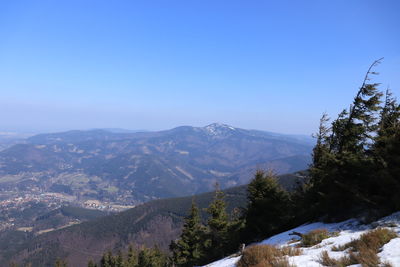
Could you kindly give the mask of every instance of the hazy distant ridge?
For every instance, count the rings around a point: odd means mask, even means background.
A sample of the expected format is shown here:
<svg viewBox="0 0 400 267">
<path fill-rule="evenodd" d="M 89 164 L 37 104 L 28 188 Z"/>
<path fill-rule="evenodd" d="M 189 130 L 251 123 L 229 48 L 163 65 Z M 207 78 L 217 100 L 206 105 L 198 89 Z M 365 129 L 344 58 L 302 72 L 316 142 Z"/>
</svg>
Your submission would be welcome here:
<svg viewBox="0 0 400 267">
<path fill-rule="evenodd" d="M 163 197 L 182 196 L 207 191 L 213 188 L 213 184 L 217 181 L 224 187 L 247 183 L 256 167 L 273 167 L 279 173 L 287 173 L 307 168 L 313 143 L 309 138 L 236 128 L 228 125 L 215 123 L 204 127 L 183 126 L 159 132 L 116 133 L 105 130 L 73 131 L 38 135 L 28 138 L 25 144 L 18 144 L 0 152 L 0 184 L 3 189 L 18 188 L 22 190 L 37 188 L 45 191 L 66 188 L 64 193 L 74 194 L 81 198 L 91 198 L 124 202 L 136 202 Z"/>
</svg>

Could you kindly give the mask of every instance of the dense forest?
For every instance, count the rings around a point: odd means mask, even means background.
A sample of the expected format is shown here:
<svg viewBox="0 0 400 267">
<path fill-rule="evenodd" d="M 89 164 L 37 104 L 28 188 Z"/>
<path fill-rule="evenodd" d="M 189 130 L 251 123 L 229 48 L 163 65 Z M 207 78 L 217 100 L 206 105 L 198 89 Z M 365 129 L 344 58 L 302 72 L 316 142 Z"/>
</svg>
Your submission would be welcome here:
<svg viewBox="0 0 400 267">
<path fill-rule="evenodd" d="M 178 239 L 171 242 L 169 255 L 164 254 L 158 248 L 132 247 L 126 252 L 105 252 L 100 262 L 89 262 L 87 266 L 110 267 L 131 267 L 192 266 L 204 264 L 238 252 L 242 244 L 248 244 L 289 229 L 302 223 L 319 220 L 328 221 L 338 221 L 353 217 L 359 218 L 367 222 L 400 209 L 400 111 L 400 106 L 388 88 L 384 93 L 379 90 L 379 84 L 372 81 L 373 75 L 377 74 L 374 70 L 381 60 L 377 60 L 371 65 L 349 108 L 342 111 L 333 121 L 325 113 L 321 118 L 318 131 L 315 136 L 317 141 L 313 151 L 313 160 L 307 173 L 307 179 L 298 185 L 295 191 L 287 191 L 277 183 L 275 174 L 271 171 L 257 171 L 247 188 L 247 206 L 244 210 L 237 209 L 231 214 L 227 213 L 223 192 L 216 188 L 214 198 L 206 210 L 208 216 L 205 221 L 201 218 L 199 209 L 194 199 L 189 214 L 185 219 L 181 235 Z M 55 266 L 67 266 L 67 263 L 60 259 Z"/>
</svg>

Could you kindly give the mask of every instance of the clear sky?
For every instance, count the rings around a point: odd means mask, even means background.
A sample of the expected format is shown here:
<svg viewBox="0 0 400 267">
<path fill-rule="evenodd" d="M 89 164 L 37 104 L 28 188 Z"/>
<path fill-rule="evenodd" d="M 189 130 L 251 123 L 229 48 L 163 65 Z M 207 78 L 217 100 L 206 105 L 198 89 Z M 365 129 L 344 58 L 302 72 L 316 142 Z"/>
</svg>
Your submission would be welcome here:
<svg viewBox="0 0 400 267">
<path fill-rule="evenodd" d="M 326 110 L 333 118 L 343 108 L 348 107 L 370 63 L 377 58 L 386 57 L 378 69 L 381 74 L 378 78 L 384 90 L 388 85 L 400 99 L 400 0 L 292 1 L 237 1 L 201 0 L 119 1 L 82 0 L 36 1 L 2 0 L 0 6 L 0 130 L 37 131 L 45 132 L 75 129 L 116 128 L 158 130 L 183 125 L 203 126 L 215 122 L 227 123 L 233 126 L 286 133 L 309 134 L 315 131 L 321 114 Z"/>
</svg>

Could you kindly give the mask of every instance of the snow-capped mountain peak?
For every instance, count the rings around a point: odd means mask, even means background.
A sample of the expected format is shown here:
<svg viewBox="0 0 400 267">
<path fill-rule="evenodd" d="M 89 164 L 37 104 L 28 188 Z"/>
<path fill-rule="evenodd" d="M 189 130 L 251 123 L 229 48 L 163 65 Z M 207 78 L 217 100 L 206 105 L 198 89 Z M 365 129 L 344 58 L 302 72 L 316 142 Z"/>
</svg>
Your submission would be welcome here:
<svg viewBox="0 0 400 267">
<path fill-rule="evenodd" d="M 208 125 L 203 128 L 207 133 L 207 134 L 215 136 L 226 136 L 226 135 L 231 133 L 237 129 L 233 127 L 225 124 L 219 123 L 213 123 L 209 125 Z"/>
</svg>

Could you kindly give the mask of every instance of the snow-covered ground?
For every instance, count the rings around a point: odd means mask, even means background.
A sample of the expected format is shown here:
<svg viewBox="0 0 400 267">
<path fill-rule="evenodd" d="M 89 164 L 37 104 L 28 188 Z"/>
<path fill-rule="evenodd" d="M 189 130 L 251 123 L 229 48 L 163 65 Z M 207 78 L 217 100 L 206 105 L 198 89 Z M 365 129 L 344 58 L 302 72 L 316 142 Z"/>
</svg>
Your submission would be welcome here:
<svg viewBox="0 0 400 267">
<path fill-rule="evenodd" d="M 293 236 L 288 235 L 294 231 L 301 233 L 307 233 L 312 230 L 324 228 L 331 232 L 338 232 L 337 236 L 331 237 L 324 240 L 318 245 L 308 248 L 301 248 L 303 255 L 288 257 L 290 263 L 298 267 L 311 267 L 322 266 L 318 263 L 318 259 L 322 251 L 327 251 L 330 257 L 335 258 L 339 258 L 347 254 L 346 252 L 340 251 L 331 251 L 331 247 L 334 246 L 344 245 L 354 239 L 360 238 L 358 237 L 367 231 L 379 226 L 389 228 L 400 234 L 400 211 L 389 216 L 383 218 L 371 224 L 367 225 L 360 224 L 357 220 L 350 220 L 338 223 L 326 224 L 320 222 L 303 225 L 298 227 L 271 237 L 259 243 L 260 244 L 267 244 L 279 246 L 295 246 L 299 243 L 292 243 Z M 387 262 L 391 263 L 393 267 L 400 267 L 400 237 L 398 237 L 383 246 L 382 250 L 378 255 L 382 262 Z M 206 267 L 235 267 L 241 256 L 237 256 L 235 257 L 229 257 L 206 265 Z M 352 265 L 353 267 L 362 265 Z"/>
</svg>

